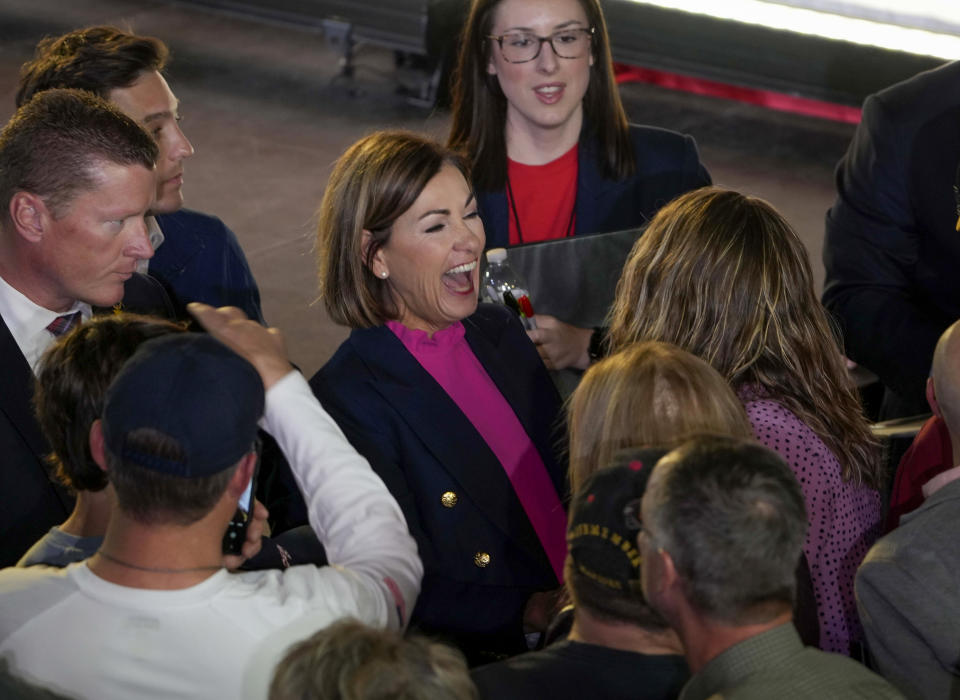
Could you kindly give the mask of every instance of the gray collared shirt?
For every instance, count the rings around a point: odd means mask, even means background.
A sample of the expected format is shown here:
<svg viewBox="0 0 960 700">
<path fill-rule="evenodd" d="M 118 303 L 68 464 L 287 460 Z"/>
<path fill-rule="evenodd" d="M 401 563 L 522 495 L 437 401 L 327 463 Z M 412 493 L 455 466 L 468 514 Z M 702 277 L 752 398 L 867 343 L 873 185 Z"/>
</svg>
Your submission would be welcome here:
<svg viewBox="0 0 960 700">
<path fill-rule="evenodd" d="M 679 700 L 796 700 L 809 698 L 819 700 L 862 698 L 873 700 L 903 700 L 903 696 L 883 679 L 852 659 L 803 645 L 792 623 L 785 623 L 732 646 L 710 661 L 685 685 Z"/>
</svg>

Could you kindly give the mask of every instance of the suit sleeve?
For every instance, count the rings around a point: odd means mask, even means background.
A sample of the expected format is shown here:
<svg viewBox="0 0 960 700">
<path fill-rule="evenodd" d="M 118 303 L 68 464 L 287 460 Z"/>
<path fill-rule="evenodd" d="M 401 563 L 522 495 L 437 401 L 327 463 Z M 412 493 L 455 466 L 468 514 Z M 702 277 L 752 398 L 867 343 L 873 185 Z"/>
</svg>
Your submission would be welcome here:
<svg viewBox="0 0 960 700">
<path fill-rule="evenodd" d="M 839 321 L 847 356 L 875 372 L 886 386 L 922 408 L 924 387 L 936 341 L 950 322 L 917 302 L 911 276 L 919 255 L 919 239 L 925 232 L 919 229 L 910 202 L 907 179 L 911 139 L 899 125 L 887 119 L 882 101 L 872 96 L 864 104 L 862 121 L 836 174 L 838 197 L 827 215 L 823 257 L 827 274 L 823 302 Z"/>
<path fill-rule="evenodd" d="M 922 553 L 922 562 L 910 552 L 898 556 L 892 555 L 888 540 L 881 540 L 868 555 L 857 574 L 855 588 L 860 617 L 867 637 L 868 647 L 878 672 L 911 698 L 957 698 L 960 685 L 958 666 L 960 659 L 960 629 L 953 613 L 956 609 L 956 572 L 948 569 L 940 559 Z"/>
</svg>

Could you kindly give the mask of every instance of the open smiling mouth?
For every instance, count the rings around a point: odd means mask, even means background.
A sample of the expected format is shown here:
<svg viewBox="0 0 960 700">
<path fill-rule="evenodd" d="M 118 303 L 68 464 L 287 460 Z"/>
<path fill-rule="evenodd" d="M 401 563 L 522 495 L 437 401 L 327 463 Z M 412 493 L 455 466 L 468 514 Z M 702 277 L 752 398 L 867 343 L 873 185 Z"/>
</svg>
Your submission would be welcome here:
<svg viewBox="0 0 960 700">
<path fill-rule="evenodd" d="M 452 268 L 448 270 L 443 274 L 442 279 L 444 286 L 453 293 L 462 295 L 474 292 L 473 271 L 477 265 L 477 261 L 475 260 Z"/>
</svg>

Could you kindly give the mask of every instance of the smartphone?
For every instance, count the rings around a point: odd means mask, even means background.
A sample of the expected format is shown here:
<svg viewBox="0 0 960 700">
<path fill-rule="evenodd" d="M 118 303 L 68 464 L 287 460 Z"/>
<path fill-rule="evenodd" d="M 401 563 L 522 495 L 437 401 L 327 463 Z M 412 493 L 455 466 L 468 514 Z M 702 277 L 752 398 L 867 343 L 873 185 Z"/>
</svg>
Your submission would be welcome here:
<svg viewBox="0 0 960 700">
<path fill-rule="evenodd" d="M 224 554 L 240 554 L 246 538 L 247 529 L 253 516 L 254 500 L 257 478 L 259 472 L 261 448 L 259 438 L 255 446 L 257 459 L 253 474 L 246 489 L 238 500 L 238 506 L 233 517 L 229 523 L 223 539 L 222 550 Z"/>
</svg>

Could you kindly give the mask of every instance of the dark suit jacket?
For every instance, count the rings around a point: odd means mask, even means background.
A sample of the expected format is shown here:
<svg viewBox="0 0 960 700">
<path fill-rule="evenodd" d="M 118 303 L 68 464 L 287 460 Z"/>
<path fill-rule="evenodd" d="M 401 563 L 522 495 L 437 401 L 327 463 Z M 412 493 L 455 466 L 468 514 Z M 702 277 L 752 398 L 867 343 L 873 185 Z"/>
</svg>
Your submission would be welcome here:
<svg viewBox="0 0 960 700">
<path fill-rule="evenodd" d="M 400 503 L 425 565 L 425 578 L 411 624 L 429 631 L 447 634 L 469 650 L 483 649 L 514 652 L 522 650 L 522 611 L 530 593 L 559 585 L 548 559 L 499 461 L 464 414 L 386 326 L 354 330 L 330 361 L 310 381 L 312 389 L 358 451 L 366 457 Z M 517 415 L 540 454 L 559 494 L 565 495 L 565 465 L 554 456 L 564 436 L 556 430 L 561 411 L 560 399 L 534 348 L 516 318 L 505 307 L 481 304 L 475 314 L 464 320 L 466 341 Z M 448 491 L 457 494 L 457 505 L 445 508 L 440 497 Z M 481 568 L 474 561 L 477 553 L 489 553 L 490 564 Z"/>
<path fill-rule="evenodd" d="M 53 526 L 63 522 L 73 508 L 73 497 L 53 481 L 43 458 L 50 450 L 35 417 L 32 405 L 34 375 L 3 319 L 0 316 L 0 365 L 3 369 L 3 388 L 0 392 L 0 567 L 13 565 L 27 549 Z M 126 283 L 123 305 L 126 310 L 151 313 L 172 318 L 173 307 L 160 285 L 146 276 L 135 275 Z"/>
<path fill-rule="evenodd" d="M 187 209 L 182 209 L 174 213 L 157 216 L 157 222 L 165 237 L 149 264 L 149 273 L 162 283 L 177 307 L 178 315 L 186 319 L 185 305 L 193 301 L 200 301 L 215 306 L 236 306 L 244 310 L 248 317 L 263 323 L 259 291 L 244 254 L 233 232 L 218 218 Z"/>
<path fill-rule="evenodd" d="M 611 232 L 643 226 L 664 205 L 682 193 L 711 184 L 710 176 L 700 161 L 693 137 L 654 127 L 631 125 L 630 134 L 636 159 L 636 172 L 632 177 L 617 181 L 604 178 L 600 169 L 601 157 L 595 142 L 587 137 L 581 138 L 578 150 L 578 178 L 575 208 L 575 235 Z M 478 205 L 485 228 L 487 248 L 509 246 L 509 208 L 505 191 L 478 192 Z"/>
<path fill-rule="evenodd" d="M 865 99 L 861 123 L 836 173 L 838 199 L 827 214 L 823 258 L 827 274 L 823 302 L 839 320 L 848 356 L 873 371 L 901 400 L 902 414 L 927 412 L 924 390 L 936 341 L 948 325 L 960 317 L 960 234 L 956 233 L 957 211 L 952 187 L 960 158 L 960 62 L 953 62 L 893 86 Z"/>
</svg>

